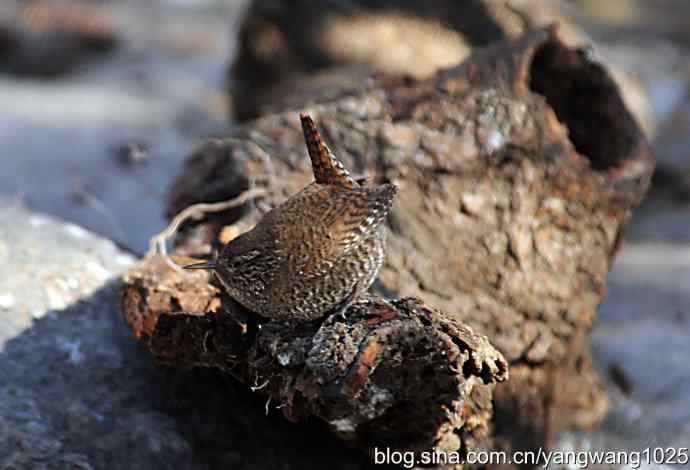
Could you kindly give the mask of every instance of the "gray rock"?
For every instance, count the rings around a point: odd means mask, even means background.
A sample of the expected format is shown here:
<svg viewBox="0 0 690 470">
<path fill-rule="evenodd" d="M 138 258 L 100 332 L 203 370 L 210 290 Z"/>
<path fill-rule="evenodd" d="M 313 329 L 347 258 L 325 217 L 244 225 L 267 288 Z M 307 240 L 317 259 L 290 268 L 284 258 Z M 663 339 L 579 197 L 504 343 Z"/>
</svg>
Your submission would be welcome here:
<svg viewBox="0 0 690 470">
<path fill-rule="evenodd" d="M 56 318 L 56 312 L 64 309 L 78 301 L 89 297 L 116 275 L 124 271 L 135 260 L 132 256 L 117 249 L 113 242 L 98 237 L 78 225 L 57 221 L 51 217 L 26 210 L 17 204 L 0 202 L 0 218 L 3 222 L 0 228 L 0 310 L 5 320 L 0 325 L 0 348 L 8 340 L 30 327 L 33 321 L 45 317 Z"/>
<path fill-rule="evenodd" d="M 690 328 L 690 245 L 687 240 L 678 241 L 674 224 L 658 224 L 653 241 L 638 241 L 625 245 L 617 257 L 607 282 L 608 293 L 600 308 L 599 322 L 592 335 L 593 354 L 605 380 L 612 407 L 601 428 L 590 434 L 578 433 L 563 433 L 557 446 L 562 450 L 619 450 L 643 452 L 648 447 L 652 453 L 656 447 L 676 450 L 690 447 Z M 650 462 L 646 462 L 642 453 L 643 468 L 656 469 L 677 468 L 663 465 L 652 457 Z M 643 223 L 648 215 L 643 212 L 640 219 Z M 636 454 L 627 454 L 634 459 Z"/>
<path fill-rule="evenodd" d="M 690 438 L 690 345 L 690 243 L 655 242 L 630 244 L 620 253 L 609 279 L 609 294 L 600 309 L 600 323 L 593 335 L 593 351 L 601 367 L 607 370 L 613 365 L 621 369 L 630 385 L 629 395 L 613 389 L 611 395 L 614 406 L 602 430 L 626 438 L 629 446 L 643 448 L 647 446 L 690 446 Z"/>
<path fill-rule="evenodd" d="M 190 446 L 179 431 L 174 420 L 155 408 L 155 373 L 149 357 L 141 352 L 120 319 L 117 310 L 118 293 L 114 277 L 134 262 L 131 256 L 117 249 L 113 243 L 98 237 L 78 226 L 34 213 L 14 204 L 0 202 L 0 366 L 0 469 L 44 469 L 153 468 L 176 467 L 190 456 Z"/>
</svg>

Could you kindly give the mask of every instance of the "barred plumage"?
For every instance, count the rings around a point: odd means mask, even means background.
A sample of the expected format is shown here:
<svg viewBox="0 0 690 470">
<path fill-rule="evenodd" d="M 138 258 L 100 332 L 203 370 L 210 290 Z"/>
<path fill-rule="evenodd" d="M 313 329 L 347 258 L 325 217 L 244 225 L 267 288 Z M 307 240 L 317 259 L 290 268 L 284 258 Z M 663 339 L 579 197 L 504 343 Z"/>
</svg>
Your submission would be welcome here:
<svg viewBox="0 0 690 470">
<path fill-rule="evenodd" d="M 197 266 L 213 269 L 228 293 L 247 308 L 263 316 L 274 319 L 313 320 L 337 308 L 344 309 L 356 297 L 367 290 L 373 282 L 384 259 L 385 239 L 385 219 L 391 208 L 396 189 L 392 184 L 369 187 L 359 186 L 325 144 L 310 117 L 301 115 L 303 129 L 315 177 L 315 181 L 267 213 L 253 229 L 233 240 L 225 246 L 216 262 Z"/>
</svg>

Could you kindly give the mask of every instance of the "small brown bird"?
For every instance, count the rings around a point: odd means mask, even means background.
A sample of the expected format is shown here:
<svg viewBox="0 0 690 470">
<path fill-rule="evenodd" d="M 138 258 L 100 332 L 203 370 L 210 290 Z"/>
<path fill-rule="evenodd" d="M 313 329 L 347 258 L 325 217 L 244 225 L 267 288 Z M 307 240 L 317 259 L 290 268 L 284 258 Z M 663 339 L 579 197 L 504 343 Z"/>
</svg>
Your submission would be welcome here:
<svg viewBox="0 0 690 470">
<path fill-rule="evenodd" d="M 234 239 L 225 246 L 216 261 L 185 266 L 190 269 L 212 269 L 230 296 L 252 311 L 271 319 L 304 321 L 316 319 L 328 313 L 344 313 L 354 299 L 367 290 L 375 279 L 384 259 L 385 239 L 385 226 L 383 222 L 390 210 L 397 187 L 391 183 L 368 188 L 360 186 L 326 146 L 313 121 L 307 114 L 301 114 L 301 120 L 315 181 L 267 213 L 253 229 Z"/>
</svg>

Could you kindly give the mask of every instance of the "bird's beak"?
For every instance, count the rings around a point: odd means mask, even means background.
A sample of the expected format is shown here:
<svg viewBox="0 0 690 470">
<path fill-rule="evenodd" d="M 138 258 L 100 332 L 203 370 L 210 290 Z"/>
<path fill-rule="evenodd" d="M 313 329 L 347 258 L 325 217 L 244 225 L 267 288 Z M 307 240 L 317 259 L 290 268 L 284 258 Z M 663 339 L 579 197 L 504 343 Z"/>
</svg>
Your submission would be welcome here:
<svg viewBox="0 0 690 470">
<path fill-rule="evenodd" d="M 206 261 L 204 262 L 198 263 L 185 266 L 184 265 L 184 269 L 197 269 L 212 270 L 216 269 L 217 265 L 216 265 L 215 261 Z"/>
</svg>

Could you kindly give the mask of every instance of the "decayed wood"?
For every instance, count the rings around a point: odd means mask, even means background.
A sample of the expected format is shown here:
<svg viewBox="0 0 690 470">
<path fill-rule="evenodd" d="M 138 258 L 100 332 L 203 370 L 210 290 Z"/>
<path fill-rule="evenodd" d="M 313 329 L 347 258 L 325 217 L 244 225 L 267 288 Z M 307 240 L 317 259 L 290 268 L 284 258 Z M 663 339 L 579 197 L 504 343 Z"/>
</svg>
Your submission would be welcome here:
<svg viewBox="0 0 690 470">
<path fill-rule="evenodd" d="M 334 315 L 322 321 L 295 323 L 276 321 L 260 324 L 257 318 L 210 285 L 206 273 L 191 274 L 173 269 L 158 255 L 146 259 L 125 276 L 122 297 L 122 310 L 129 325 L 160 363 L 183 367 L 214 367 L 230 374 L 280 405 L 284 415 L 295 422 L 312 415 L 322 418 L 341 438 L 364 449 L 387 446 L 402 450 L 430 450 L 454 451 L 470 448 L 486 438 L 490 425 L 492 384 L 507 379 L 507 363 L 485 338 L 416 299 L 410 298 L 392 301 L 374 297 L 359 300 L 348 310 L 347 319 Z M 176 262 L 190 262 L 176 257 Z"/>
<path fill-rule="evenodd" d="M 193 203 L 226 200 L 251 187 L 266 188 L 268 196 L 243 210 L 253 218 L 307 184 L 311 178 L 297 114 L 305 110 L 315 116 L 335 152 L 355 174 L 364 174 L 377 181 L 394 181 L 400 189 L 389 223 L 390 229 L 387 258 L 380 274 L 379 293 L 416 297 L 442 310 L 445 315 L 487 336 L 511 364 L 512 380 L 495 388 L 496 441 L 508 446 L 529 447 L 546 443 L 553 432 L 567 425 L 596 426 L 607 406 L 584 344 L 604 291 L 607 272 L 632 210 L 644 196 L 654 165 L 645 140 L 605 69 L 590 60 L 586 53 L 563 45 L 554 29 L 533 32 L 517 41 L 497 44 L 477 51 L 461 65 L 426 81 L 398 80 L 369 84 L 361 90 L 296 110 L 267 115 L 247 124 L 230 138 L 209 141 L 192 156 L 172 188 L 168 214 L 172 216 Z M 198 255 L 214 243 L 221 227 L 241 215 L 238 211 L 209 218 L 186 233 L 177 250 Z"/>
</svg>

